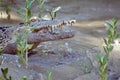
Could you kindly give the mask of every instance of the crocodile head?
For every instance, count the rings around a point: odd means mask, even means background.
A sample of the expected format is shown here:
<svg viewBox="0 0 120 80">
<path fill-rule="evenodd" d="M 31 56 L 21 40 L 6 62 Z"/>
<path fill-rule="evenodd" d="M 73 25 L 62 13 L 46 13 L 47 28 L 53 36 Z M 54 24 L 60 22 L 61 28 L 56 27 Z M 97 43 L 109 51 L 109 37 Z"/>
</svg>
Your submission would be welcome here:
<svg viewBox="0 0 120 80">
<path fill-rule="evenodd" d="M 34 19 L 35 20 L 31 20 L 30 23 L 30 31 L 28 35 L 29 36 L 28 39 L 28 43 L 32 43 L 41 42 L 55 40 L 70 38 L 74 36 L 74 32 L 67 26 L 70 25 L 71 25 L 77 21 L 75 20 L 70 20 L 66 21 L 60 20 L 48 20 Z M 23 25 L 24 27 L 24 23 L 21 23 L 18 29 L 18 30 L 22 30 L 23 27 L 24 29 Z"/>
<path fill-rule="evenodd" d="M 30 29 L 28 35 L 28 44 L 34 44 L 32 48 L 33 49 L 28 50 L 30 51 L 35 48 L 40 44 L 38 43 L 49 41 L 64 39 L 71 38 L 74 36 L 74 32 L 67 27 L 65 26 L 67 25 L 71 25 L 76 22 L 75 21 L 75 20 L 64 21 L 62 20 L 46 20 L 34 19 L 36 20 L 31 20 L 30 23 Z M 17 50 L 16 49 L 17 45 L 16 47 L 16 42 L 14 43 L 9 44 L 4 48 L 4 52 L 6 53 L 15 54 Z M 14 32 L 17 32 L 22 35 L 25 34 L 20 30 L 23 30 L 25 28 L 25 24 L 24 23 L 20 23 L 20 24 L 16 26 L 12 26 L 14 27 Z"/>
</svg>

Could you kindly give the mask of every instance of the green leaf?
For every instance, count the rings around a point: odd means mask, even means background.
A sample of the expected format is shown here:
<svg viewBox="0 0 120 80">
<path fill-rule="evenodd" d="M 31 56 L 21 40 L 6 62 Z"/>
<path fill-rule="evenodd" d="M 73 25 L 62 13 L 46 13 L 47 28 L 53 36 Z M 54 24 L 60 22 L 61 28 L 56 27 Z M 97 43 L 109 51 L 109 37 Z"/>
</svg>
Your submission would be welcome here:
<svg viewBox="0 0 120 80">
<path fill-rule="evenodd" d="M 25 76 L 21 79 L 23 80 L 27 80 L 27 77 Z"/>
<path fill-rule="evenodd" d="M 34 27 L 32 27 L 30 28 L 31 32 L 35 30 L 37 28 Z"/>
<path fill-rule="evenodd" d="M 1 68 L 2 74 L 5 79 L 7 79 L 8 68 L 3 68 L 5 69 Z"/>
<path fill-rule="evenodd" d="M 45 0 L 37 0 L 37 1 L 39 4 L 39 6 L 43 6 L 45 2 Z"/>
<path fill-rule="evenodd" d="M 100 65 L 104 64 L 103 63 L 103 58 L 101 54 L 99 53 L 98 52 L 97 57 Z"/>
<path fill-rule="evenodd" d="M 113 49 L 113 46 L 110 46 L 109 51 L 110 49 L 110 53 Z"/>
<path fill-rule="evenodd" d="M 108 44 L 111 44 L 113 41 L 113 36 L 111 35 L 107 38 L 110 38 L 108 40 Z"/>
<path fill-rule="evenodd" d="M 108 64 L 107 63 L 105 64 L 103 69 L 106 74 Z"/>
<path fill-rule="evenodd" d="M 110 35 L 111 34 L 111 30 L 109 29 L 106 31 L 107 35 Z"/>
<path fill-rule="evenodd" d="M 60 10 L 62 8 L 59 6 L 57 7 L 54 9 L 53 8 L 53 12 L 56 12 Z"/>
<path fill-rule="evenodd" d="M 20 11 L 25 11 L 25 7 L 21 7 L 17 10 Z"/>
<path fill-rule="evenodd" d="M 103 39 L 105 44 L 108 45 L 108 41 L 105 39 Z"/>
<path fill-rule="evenodd" d="M 12 80 L 12 78 L 13 77 L 9 76 L 9 80 Z"/>
<path fill-rule="evenodd" d="M 100 60 L 102 55 L 99 53 L 97 53 L 97 57 L 99 61 Z"/>
<path fill-rule="evenodd" d="M 113 28 L 113 26 L 111 25 L 112 24 L 106 21 L 105 23 L 105 27 L 106 26 L 109 28 Z"/>
<path fill-rule="evenodd" d="M 117 18 L 113 18 L 112 21 L 114 25 L 116 25 L 118 21 L 118 19 Z"/>
<path fill-rule="evenodd" d="M 108 54 L 108 51 L 106 46 L 103 46 L 103 48 L 106 54 L 107 52 Z"/>
<path fill-rule="evenodd" d="M 17 51 L 21 51 L 22 49 L 20 45 L 17 45 Z"/>
<path fill-rule="evenodd" d="M 56 12 L 53 12 L 52 15 L 52 20 L 55 19 L 56 15 Z"/>
<path fill-rule="evenodd" d="M 108 55 L 106 55 L 108 54 L 104 55 L 103 59 L 103 63 L 106 64 L 108 60 Z"/>
<path fill-rule="evenodd" d="M 120 33 L 118 34 L 116 34 L 115 39 L 120 38 Z"/>
<path fill-rule="evenodd" d="M 28 10 L 28 14 L 27 19 L 29 20 L 30 19 L 32 15 L 31 10 Z"/>
<path fill-rule="evenodd" d="M 38 4 L 41 0 L 37 0 Z"/>
<path fill-rule="evenodd" d="M 8 68 L 3 69 L 2 67 L 1 69 L 4 74 L 7 74 L 8 72 Z"/>
<path fill-rule="evenodd" d="M 3 50 L 0 50 L 0 55 L 4 54 L 3 53 Z"/>
<path fill-rule="evenodd" d="M 33 4 L 34 0 L 28 0 L 28 2 L 26 4 L 26 8 L 29 8 L 30 9 L 32 5 L 32 2 Z"/>
<path fill-rule="evenodd" d="M 52 80 L 52 72 L 48 71 L 47 72 L 47 80 Z"/>
<path fill-rule="evenodd" d="M 25 15 L 19 12 L 17 12 L 18 16 L 22 19 L 24 20 L 25 19 Z"/>
<path fill-rule="evenodd" d="M 31 49 L 33 46 L 33 44 L 28 44 L 27 47 L 27 49 Z"/>
</svg>

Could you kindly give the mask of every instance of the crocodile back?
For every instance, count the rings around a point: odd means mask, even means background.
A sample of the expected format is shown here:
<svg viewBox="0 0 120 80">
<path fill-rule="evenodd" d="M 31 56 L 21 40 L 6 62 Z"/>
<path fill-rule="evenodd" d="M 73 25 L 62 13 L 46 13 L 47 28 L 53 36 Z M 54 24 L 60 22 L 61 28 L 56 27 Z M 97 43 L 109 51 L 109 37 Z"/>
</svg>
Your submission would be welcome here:
<svg viewBox="0 0 120 80">
<path fill-rule="evenodd" d="M 14 29 L 9 26 L 4 26 L 0 27 L 0 49 L 3 49 L 13 38 L 13 31 Z"/>
</svg>

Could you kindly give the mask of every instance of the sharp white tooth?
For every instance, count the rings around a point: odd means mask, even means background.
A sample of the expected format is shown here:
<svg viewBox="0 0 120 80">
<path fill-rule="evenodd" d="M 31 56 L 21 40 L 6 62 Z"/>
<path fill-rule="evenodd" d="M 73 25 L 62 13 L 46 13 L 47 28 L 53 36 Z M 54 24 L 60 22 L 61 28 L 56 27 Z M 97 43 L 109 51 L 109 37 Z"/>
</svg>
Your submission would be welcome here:
<svg viewBox="0 0 120 80">
<path fill-rule="evenodd" d="M 68 25 L 68 21 L 67 22 L 66 20 L 65 25 Z"/>
<path fill-rule="evenodd" d="M 53 26 L 53 32 L 55 32 L 55 26 Z"/>
<path fill-rule="evenodd" d="M 77 20 L 71 20 L 71 24 L 74 24 L 76 21 Z"/>
<path fill-rule="evenodd" d="M 60 28 L 59 25 L 58 26 L 57 24 L 58 28 Z"/>
<path fill-rule="evenodd" d="M 75 20 L 71 20 L 71 23 L 75 23 L 77 21 Z"/>
<path fill-rule="evenodd" d="M 59 25 L 56 26 L 59 28 Z"/>
<path fill-rule="evenodd" d="M 61 24 L 61 27 L 63 27 L 63 24 Z"/>
<path fill-rule="evenodd" d="M 64 19 L 62 25 L 65 25 Z"/>
<path fill-rule="evenodd" d="M 54 28 L 57 29 L 57 25 L 54 25 Z"/>
<path fill-rule="evenodd" d="M 71 24 L 70 20 L 69 22 L 68 20 L 68 24 Z"/>
<path fill-rule="evenodd" d="M 73 22 L 71 20 L 70 24 L 72 27 Z"/>
</svg>

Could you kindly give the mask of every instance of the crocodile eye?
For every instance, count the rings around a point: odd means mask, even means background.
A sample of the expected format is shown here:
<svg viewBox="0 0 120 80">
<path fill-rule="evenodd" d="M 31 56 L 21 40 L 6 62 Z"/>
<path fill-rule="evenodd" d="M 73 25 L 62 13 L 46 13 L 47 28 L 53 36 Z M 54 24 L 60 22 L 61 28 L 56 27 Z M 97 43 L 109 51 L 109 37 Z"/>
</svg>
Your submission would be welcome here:
<svg viewBox="0 0 120 80">
<path fill-rule="evenodd" d="M 34 22 L 36 21 L 36 19 L 32 19 L 29 21 Z"/>
</svg>

